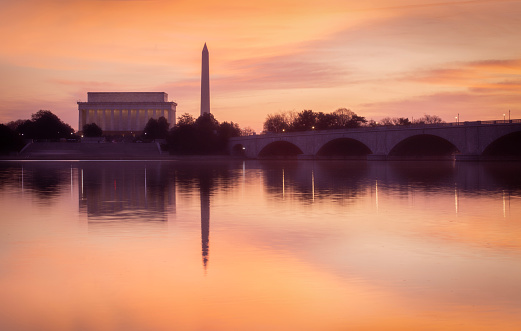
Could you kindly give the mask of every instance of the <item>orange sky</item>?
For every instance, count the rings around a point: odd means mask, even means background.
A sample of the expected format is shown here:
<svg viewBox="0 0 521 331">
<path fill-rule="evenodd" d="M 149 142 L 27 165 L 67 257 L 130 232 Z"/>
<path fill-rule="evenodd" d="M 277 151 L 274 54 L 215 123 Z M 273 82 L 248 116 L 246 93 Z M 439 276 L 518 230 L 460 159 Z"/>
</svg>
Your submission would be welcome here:
<svg viewBox="0 0 521 331">
<path fill-rule="evenodd" d="M 368 0 L 363 2 L 339 0 L 252 0 L 179 0 L 104 1 L 62 0 L 0 0 L 0 37 L 3 42 L 0 52 L 0 123 L 27 118 L 40 109 L 49 109 L 77 129 L 78 123 L 77 100 L 87 101 L 87 91 L 165 91 L 178 105 L 177 116 L 187 112 L 197 117 L 199 110 L 199 89 L 201 50 L 206 41 L 210 50 L 211 111 L 219 121 L 233 121 L 260 131 L 267 114 L 283 111 L 309 109 L 328 112 L 344 106 L 369 119 L 378 120 L 386 116 L 420 117 L 426 114 L 437 114 L 450 123 L 459 112 L 461 120 L 500 119 L 511 110 L 512 118 L 521 118 L 521 0 Z"/>
</svg>

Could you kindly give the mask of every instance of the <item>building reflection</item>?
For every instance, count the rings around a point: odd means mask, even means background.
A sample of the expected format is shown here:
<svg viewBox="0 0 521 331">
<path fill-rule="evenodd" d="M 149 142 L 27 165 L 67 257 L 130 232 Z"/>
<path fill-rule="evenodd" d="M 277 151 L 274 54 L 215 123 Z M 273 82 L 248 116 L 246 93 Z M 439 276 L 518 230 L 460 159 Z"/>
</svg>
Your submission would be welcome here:
<svg viewBox="0 0 521 331">
<path fill-rule="evenodd" d="M 152 163 L 148 164 L 139 162 L 130 163 L 112 162 L 82 162 L 79 166 L 79 202 L 80 210 L 86 213 L 89 224 L 104 223 L 115 221 L 122 222 L 164 222 L 168 220 L 167 216 L 168 206 L 175 206 L 175 190 L 171 190 L 168 181 L 163 180 L 165 171 L 160 163 Z"/>
</svg>

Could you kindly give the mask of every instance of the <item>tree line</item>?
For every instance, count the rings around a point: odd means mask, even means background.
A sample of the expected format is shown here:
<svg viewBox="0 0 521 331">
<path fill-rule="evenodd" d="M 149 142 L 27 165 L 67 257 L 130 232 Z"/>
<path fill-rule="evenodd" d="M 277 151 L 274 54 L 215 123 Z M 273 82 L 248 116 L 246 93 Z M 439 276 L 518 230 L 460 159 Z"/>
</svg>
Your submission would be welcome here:
<svg viewBox="0 0 521 331">
<path fill-rule="evenodd" d="M 266 119 L 263 126 L 264 132 L 271 132 L 275 133 L 288 132 L 331 129 L 348 128 L 356 128 L 367 122 L 365 118 L 356 114 L 350 110 L 345 108 L 341 108 L 331 113 L 315 112 L 311 110 L 304 110 L 298 113 L 294 112 L 284 112 L 276 114 L 269 114 Z"/>
<path fill-rule="evenodd" d="M 0 124 L 0 153 L 6 153 L 19 151 L 25 144 L 25 139 L 36 139 L 55 140 L 71 138 L 75 137 L 73 128 L 69 125 L 65 123 L 49 110 L 40 110 L 32 115 L 30 120 L 20 120 L 12 121 L 6 124 Z"/>
<path fill-rule="evenodd" d="M 210 113 L 204 114 L 196 119 L 187 112 L 178 118 L 178 123 L 172 128 L 164 117 L 149 119 L 140 136 L 134 137 L 135 141 L 150 141 L 160 139 L 164 140 L 163 148 L 175 154 L 221 154 L 226 152 L 228 138 L 255 133 L 249 128 L 241 130 L 238 124 L 233 122 L 220 122 Z M 63 139 L 79 140 L 71 126 L 65 123 L 49 110 L 41 110 L 31 116 L 31 120 L 17 120 L 4 124 L 0 124 L 0 154 L 21 151 L 27 139 L 57 141 Z M 104 134 L 101 128 L 95 123 L 90 123 L 83 126 L 82 131 L 83 135 L 87 137 L 102 137 Z"/>
<path fill-rule="evenodd" d="M 293 111 L 277 113 L 268 115 L 263 125 L 264 133 L 271 133 L 294 132 L 300 131 L 321 130 L 380 126 L 395 125 L 430 124 L 444 123 L 442 119 L 436 115 L 425 115 L 422 117 L 411 121 L 407 118 L 401 117 L 385 117 L 379 122 L 372 120 L 368 120 L 364 117 L 358 115 L 350 109 L 344 108 L 340 108 L 330 113 L 316 112 L 309 110 L 304 110 L 298 113 Z"/>
</svg>

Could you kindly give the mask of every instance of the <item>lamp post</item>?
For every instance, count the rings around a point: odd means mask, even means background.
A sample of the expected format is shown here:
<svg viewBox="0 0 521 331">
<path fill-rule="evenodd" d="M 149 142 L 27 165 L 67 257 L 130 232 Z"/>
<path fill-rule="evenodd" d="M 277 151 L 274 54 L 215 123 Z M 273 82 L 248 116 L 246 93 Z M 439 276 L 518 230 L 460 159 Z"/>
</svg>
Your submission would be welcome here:
<svg viewBox="0 0 521 331">
<path fill-rule="evenodd" d="M 504 120 L 504 124 L 506 122 L 505 117 L 506 114 L 503 114 Z"/>
</svg>

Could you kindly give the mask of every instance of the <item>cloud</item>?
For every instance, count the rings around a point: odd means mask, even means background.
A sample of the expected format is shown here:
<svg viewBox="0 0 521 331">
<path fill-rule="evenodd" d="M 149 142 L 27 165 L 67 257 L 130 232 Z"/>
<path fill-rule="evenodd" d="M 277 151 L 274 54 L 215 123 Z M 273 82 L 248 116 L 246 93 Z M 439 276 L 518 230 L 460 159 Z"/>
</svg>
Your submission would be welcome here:
<svg viewBox="0 0 521 331">
<path fill-rule="evenodd" d="M 313 61 L 297 54 L 290 54 L 290 55 L 267 57 L 269 58 L 243 60 L 230 63 L 236 73 L 235 75 L 219 77 L 215 80 L 216 85 L 224 86 L 228 89 L 237 89 L 241 90 L 246 89 L 284 89 L 307 88 L 324 88 L 337 86 L 343 83 L 349 74 L 348 71 L 326 63 L 317 60 Z"/>
<path fill-rule="evenodd" d="M 501 120 L 503 115 L 507 110 L 512 109 L 512 105 L 521 105 L 521 97 L 520 93 L 507 95 L 493 94 L 478 94 L 470 92 L 449 92 L 424 95 L 405 99 L 374 103 L 369 103 L 361 105 L 363 111 L 373 113 L 378 118 L 390 116 L 391 117 L 409 117 L 420 116 L 424 114 L 438 115 L 448 122 L 454 122 L 456 117 L 459 113 L 461 121 L 490 120 Z M 521 109 L 513 109 L 512 118 L 521 118 Z"/>
<path fill-rule="evenodd" d="M 477 92 L 486 90 L 499 92 L 504 91 L 511 91 L 518 86 L 521 79 L 521 59 L 493 59 L 488 60 L 465 62 L 461 63 L 449 64 L 444 67 L 407 73 L 401 80 L 437 85 L 443 85 L 455 87 L 465 87 Z"/>
</svg>

